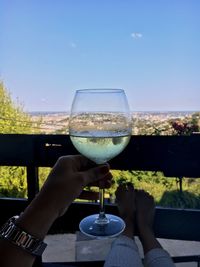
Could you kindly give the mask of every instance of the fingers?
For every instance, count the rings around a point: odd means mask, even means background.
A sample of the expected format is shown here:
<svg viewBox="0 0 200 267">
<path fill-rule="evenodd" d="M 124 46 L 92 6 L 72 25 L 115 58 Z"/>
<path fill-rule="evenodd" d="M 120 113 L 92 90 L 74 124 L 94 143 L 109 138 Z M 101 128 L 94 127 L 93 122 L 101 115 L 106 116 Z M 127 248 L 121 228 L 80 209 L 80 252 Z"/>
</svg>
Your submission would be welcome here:
<svg viewBox="0 0 200 267">
<path fill-rule="evenodd" d="M 57 165 L 59 166 L 59 171 L 62 173 L 66 171 L 75 173 L 79 174 L 80 183 L 84 186 L 88 185 L 99 186 L 99 181 L 101 181 L 101 187 L 104 188 L 108 188 L 111 186 L 111 182 L 112 176 L 108 169 L 110 169 L 109 164 L 96 165 L 95 163 L 85 157 L 81 155 L 69 155 L 71 156 L 66 156 L 60 157 L 56 164 Z"/>
<path fill-rule="evenodd" d="M 85 157 L 81 155 L 70 155 L 66 156 L 63 156 L 59 158 L 58 163 L 69 170 L 69 169 L 75 171 L 79 171 L 83 170 L 96 166 L 96 164 L 90 160 Z"/>
<path fill-rule="evenodd" d="M 78 170 L 83 171 L 89 168 L 95 167 L 97 165 L 94 162 L 85 157 L 81 155 L 76 155 L 72 156 L 76 162 L 77 171 Z"/>
<path fill-rule="evenodd" d="M 109 172 L 103 179 L 98 182 L 97 182 L 93 185 L 99 186 L 100 189 L 109 188 L 111 187 L 112 183 L 112 174 Z"/>
<path fill-rule="evenodd" d="M 101 165 L 83 172 L 84 177 L 85 181 L 85 185 L 89 185 L 87 184 L 99 186 L 99 182 L 101 181 L 100 186 L 103 188 L 112 186 L 111 185 L 112 174 L 108 171 L 110 171 L 109 165 L 107 164 L 103 164 L 105 165 Z"/>
</svg>

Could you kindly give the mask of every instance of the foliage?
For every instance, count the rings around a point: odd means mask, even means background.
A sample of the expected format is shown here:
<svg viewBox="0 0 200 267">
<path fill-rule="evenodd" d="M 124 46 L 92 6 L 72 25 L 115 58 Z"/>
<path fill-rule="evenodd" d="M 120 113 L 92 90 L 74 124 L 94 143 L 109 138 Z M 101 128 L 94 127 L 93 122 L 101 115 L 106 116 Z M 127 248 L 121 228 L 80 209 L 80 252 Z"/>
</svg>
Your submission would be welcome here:
<svg viewBox="0 0 200 267">
<path fill-rule="evenodd" d="M 17 197 L 22 198 L 27 197 L 27 189 L 26 172 L 24 167 L 17 167 L 13 166 L 15 167 L 0 167 L 0 197 Z"/>
<path fill-rule="evenodd" d="M 39 133 L 38 127 L 33 127 L 30 116 L 23 111 L 23 107 L 19 104 L 14 103 L 9 93 L 4 86 L 2 82 L 0 82 L 0 133 L 3 134 L 7 133 L 12 134 L 16 133 L 18 134 Z M 26 174 L 24 167 L 0 167 L 0 196 L 4 196 L 9 197 L 9 196 L 20 197 L 26 197 L 27 193 L 27 189 Z"/>
<path fill-rule="evenodd" d="M 45 181 L 47 177 L 50 172 L 51 168 L 47 167 L 49 168 L 45 167 L 40 167 L 39 170 L 39 188 L 41 188 Z"/>
<path fill-rule="evenodd" d="M 175 133 L 175 134 L 180 135 L 190 135 L 194 132 L 198 132 L 199 130 L 199 128 L 196 121 L 195 120 L 191 120 L 190 122 L 172 121 L 171 124 L 173 129 Z"/>
<path fill-rule="evenodd" d="M 200 209 L 200 195 L 196 195 L 190 192 L 186 191 L 181 192 L 177 190 L 172 190 L 174 191 L 168 191 L 164 192 L 161 199 L 159 203 L 160 206 L 171 207 L 172 203 L 174 208 L 187 208 Z"/>
<path fill-rule="evenodd" d="M 0 82 L 0 133 L 21 133 L 19 134 L 26 133 L 39 133 L 38 129 L 32 127 L 32 124 L 31 119 L 29 115 L 23 111 L 23 107 L 18 103 L 14 103 L 11 97 L 11 96 L 4 86 L 2 82 Z"/>
<path fill-rule="evenodd" d="M 167 118 L 165 115 L 165 118 L 158 119 L 156 116 L 154 117 L 151 115 L 145 118 L 137 117 L 139 118 L 135 117 L 132 118 L 133 128 L 133 134 L 146 135 L 189 135 L 195 132 L 199 132 L 200 130 L 200 113 L 198 112 L 193 113 L 193 114 L 178 118 Z"/>
<path fill-rule="evenodd" d="M 124 182 L 129 182 L 133 183 L 136 189 L 143 189 L 151 194 L 154 198 L 157 205 L 167 207 L 190 208 L 195 208 L 200 209 L 200 184 L 198 179 L 184 178 L 183 181 L 183 192 L 178 191 L 179 187 L 177 181 L 177 177 L 172 178 L 166 177 L 160 172 L 131 171 L 123 171 L 113 170 L 112 172 L 115 182 L 112 187 L 108 192 L 113 196 L 116 189 L 119 183 Z"/>
</svg>

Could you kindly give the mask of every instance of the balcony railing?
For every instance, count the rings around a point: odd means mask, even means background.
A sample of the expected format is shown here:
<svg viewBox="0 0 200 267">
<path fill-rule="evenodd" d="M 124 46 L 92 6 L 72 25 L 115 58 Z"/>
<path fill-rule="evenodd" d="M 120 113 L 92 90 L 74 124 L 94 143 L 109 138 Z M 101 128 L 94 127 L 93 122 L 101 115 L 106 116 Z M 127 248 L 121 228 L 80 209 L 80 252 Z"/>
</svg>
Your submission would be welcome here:
<svg viewBox="0 0 200 267">
<path fill-rule="evenodd" d="M 194 135 L 190 136 L 132 136 L 130 143 L 124 151 L 117 157 L 110 161 L 111 169 L 129 170 L 162 171 L 166 177 L 189 177 L 196 178 L 200 177 L 200 135 Z M 77 154 L 77 152 L 71 143 L 68 135 L 34 135 L 0 134 L 0 166 L 25 166 L 27 170 L 27 181 L 28 199 L 0 198 L 0 210 L 1 214 L 0 221 L 1 225 L 10 217 L 21 212 L 34 197 L 39 189 L 39 184 L 38 167 L 52 167 L 58 158 L 63 155 Z M 200 217 L 200 210 L 185 209 L 163 208 L 157 207 L 154 226 L 156 237 L 163 238 L 183 240 L 200 241 L 200 233 L 199 229 Z M 73 232 L 78 230 L 78 224 L 83 217 L 98 211 L 98 204 L 94 203 L 73 203 L 65 215 L 57 220 L 49 231 L 60 231 Z M 188 256 L 186 255 L 181 257 L 174 257 L 174 262 L 183 262 L 194 261 L 200 263 L 200 255 Z M 112 204 L 106 204 L 106 211 L 117 215 L 117 207 Z M 99 266 L 103 263 L 95 263 L 95 266 Z M 80 266 L 81 262 L 76 265 Z"/>
</svg>

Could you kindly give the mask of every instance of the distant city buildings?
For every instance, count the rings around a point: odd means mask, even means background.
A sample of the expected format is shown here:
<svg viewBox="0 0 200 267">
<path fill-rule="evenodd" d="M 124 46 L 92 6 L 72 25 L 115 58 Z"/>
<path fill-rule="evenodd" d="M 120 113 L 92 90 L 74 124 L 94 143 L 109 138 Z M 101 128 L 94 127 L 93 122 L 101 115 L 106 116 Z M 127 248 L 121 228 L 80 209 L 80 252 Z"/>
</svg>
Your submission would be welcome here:
<svg viewBox="0 0 200 267">
<path fill-rule="evenodd" d="M 200 112 L 192 112 L 182 111 L 178 112 L 132 112 L 132 135 L 161 135 L 176 134 L 174 129 L 172 126 L 172 122 L 177 121 L 179 122 L 192 123 L 196 122 L 198 130 L 200 127 Z M 69 118 L 69 114 L 65 113 L 39 113 L 37 114 L 31 114 L 32 121 L 36 123 L 40 120 L 39 126 L 42 133 L 47 134 L 67 134 L 68 132 Z M 116 118 L 116 116 L 113 116 L 113 120 L 118 120 L 117 123 L 120 123 L 120 118 Z M 93 124 L 91 118 L 90 121 L 91 127 Z M 86 117 L 88 116 L 86 113 Z"/>
</svg>

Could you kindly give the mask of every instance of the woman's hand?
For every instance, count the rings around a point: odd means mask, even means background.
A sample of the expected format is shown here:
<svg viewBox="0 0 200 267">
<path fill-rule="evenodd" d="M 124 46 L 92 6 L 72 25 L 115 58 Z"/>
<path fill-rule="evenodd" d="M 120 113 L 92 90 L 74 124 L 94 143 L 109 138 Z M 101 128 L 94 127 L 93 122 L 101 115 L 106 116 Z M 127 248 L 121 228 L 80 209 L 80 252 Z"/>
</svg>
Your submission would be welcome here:
<svg viewBox="0 0 200 267">
<path fill-rule="evenodd" d="M 99 182 L 101 185 L 101 187 L 109 188 L 111 185 L 112 174 L 109 171 L 109 165 L 105 164 L 97 166 L 92 162 L 86 158 L 80 155 L 73 156 L 64 156 L 58 159 L 58 160 L 49 175 L 42 189 L 41 193 L 45 193 L 47 198 L 51 201 L 56 200 L 56 204 L 58 212 L 58 216 L 64 215 L 63 214 L 74 199 L 80 196 L 84 187 L 88 185 L 99 186 Z M 89 192 L 87 192 L 87 193 L 89 197 Z"/>
<path fill-rule="evenodd" d="M 19 218 L 17 222 L 21 228 L 39 238 L 43 238 L 44 237 L 54 221 L 60 216 L 62 216 L 75 198 L 79 197 L 82 192 L 84 187 L 88 185 L 99 185 L 99 182 L 103 183 L 104 187 L 110 187 L 112 176 L 109 170 L 109 165 L 107 164 L 97 166 L 89 160 L 79 154 L 75 156 L 64 156 L 58 159 L 55 165 L 52 169 L 47 179 L 42 188 L 33 201 L 29 205 L 24 212 Z"/>
</svg>

